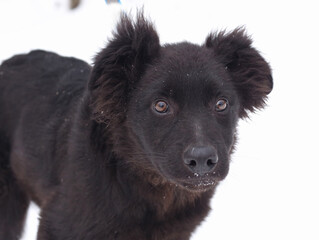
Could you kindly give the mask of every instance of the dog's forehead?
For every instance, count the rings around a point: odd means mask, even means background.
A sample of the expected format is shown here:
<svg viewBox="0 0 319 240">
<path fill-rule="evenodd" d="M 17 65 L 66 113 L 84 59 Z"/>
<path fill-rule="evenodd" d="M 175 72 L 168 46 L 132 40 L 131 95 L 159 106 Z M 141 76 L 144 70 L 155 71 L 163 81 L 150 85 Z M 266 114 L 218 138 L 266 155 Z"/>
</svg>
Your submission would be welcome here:
<svg viewBox="0 0 319 240">
<path fill-rule="evenodd" d="M 162 48 L 161 54 L 159 59 L 150 70 L 148 78 L 151 87 L 165 94 L 172 94 L 186 96 L 190 97 L 196 93 L 197 97 L 200 93 L 215 92 L 229 85 L 228 76 L 224 67 L 214 59 L 213 55 L 210 50 L 204 47 L 188 43 L 179 43 L 181 44 L 167 45 Z"/>
</svg>

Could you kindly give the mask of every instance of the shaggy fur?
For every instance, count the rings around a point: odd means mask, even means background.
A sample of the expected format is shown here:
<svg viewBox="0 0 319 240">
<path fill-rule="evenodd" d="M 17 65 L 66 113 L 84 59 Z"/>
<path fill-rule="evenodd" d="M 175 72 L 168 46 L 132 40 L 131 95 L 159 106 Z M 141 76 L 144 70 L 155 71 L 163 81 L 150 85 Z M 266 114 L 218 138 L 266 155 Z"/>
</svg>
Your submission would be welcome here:
<svg viewBox="0 0 319 240">
<path fill-rule="evenodd" d="M 251 40 L 241 28 L 228 33 L 222 32 L 209 35 L 202 46 L 185 42 L 160 46 L 158 35 L 153 26 L 140 14 L 135 21 L 123 14 L 112 39 L 96 57 L 93 68 L 78 59 L 62 57 L 56 54 L 37 50 L 25 55 L 17 55 L 6 61 L 0 66 L 0 240 L 19 240 L 30 199 L 41 207 L 41 217 L 37 240 L 186 240 L 209 212 L 209 202 L 219 181 L 227 176 L 231 152 L 234 147 L 238 120 L 247 116 L 248 112 L 262 108 L 272 88 L 272 79 L 269 65 L 251 45 Z"/>
</svg>

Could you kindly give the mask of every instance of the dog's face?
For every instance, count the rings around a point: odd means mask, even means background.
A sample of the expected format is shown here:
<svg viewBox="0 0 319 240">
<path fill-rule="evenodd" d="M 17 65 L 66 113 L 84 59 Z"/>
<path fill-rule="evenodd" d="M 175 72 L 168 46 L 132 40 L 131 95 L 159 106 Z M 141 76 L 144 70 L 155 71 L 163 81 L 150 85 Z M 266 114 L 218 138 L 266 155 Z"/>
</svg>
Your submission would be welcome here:
<svg viewBox="0 0 319 240">
<path fill-rule="evenodd" d="M 252 111 L 263 106 L 266 95 L 272 90 L 272 80 L 269 66 L 254 48 L 250 47 L 251 41 L 245 34 L 243 30 L 238 29 L 229 34 L 221 33 L 217 35 L 210 35 L 203 46 L 186 43 L 168 45 L 161 47 L 156 33 L 152 26 L 140 16 L 134 25 L 128 17 L 123 17 L 119 25 L 113 41 L 97 57 L 90 84 L 93 101 L 92 105 L 97 121 L 107 122 L 110 136 L 113 134 L 113 143 L 126 146 L 126 156 L 130 156 L 138 167 L 146 171 L 151 170 L 168 181 L 188 189 L 197 191 L 211 188 L 215 182 L 226 178 L 229 166 L 229 157 L 234 145 L 237 121 L 247 115 L 247 110 Z M 118 153 L 124 150 L 119 147 Z M 127 150 L 132 150 L 131 155 Z"/>
<path fill-rule="evenodd" d="M 133 91 L 131 99 L 129 103 L 127 120 L 130 121 L 128 125 L 157 171 L 167 179 L 175 183 L 191 189 L 204 189 L 213 185 L 215 181 L 223 179 L 228 171 L 229 156 L 234 140 L 235 129 L 239 114 L 239 98 L 223 65 L 216 62 L 207 49 L 187 43 L 166 46 L 160 50 L 160 56 L 153 64 L 146 68 L 145 73 Z"/>
</svg>

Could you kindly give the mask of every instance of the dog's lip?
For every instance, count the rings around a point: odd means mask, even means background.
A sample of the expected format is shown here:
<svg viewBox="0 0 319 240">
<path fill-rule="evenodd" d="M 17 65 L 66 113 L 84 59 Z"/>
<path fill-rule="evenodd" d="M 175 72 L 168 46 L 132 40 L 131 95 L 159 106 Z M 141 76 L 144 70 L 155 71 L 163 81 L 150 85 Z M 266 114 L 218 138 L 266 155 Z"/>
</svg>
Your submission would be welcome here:
<svg viewBox="0 0 319 240">
<path fill-rule="evenodd" d="M 194 173 L 194 176 L 188 176 L 184 179 L 179 179 L 179 184 L 188 189 L 198 191 L 204 191 L 210 189 L 211 189 L 217 185 L 218 181 L 218 180 L 213 177 L 205 176 L 201 176 Z"/>
</svg>

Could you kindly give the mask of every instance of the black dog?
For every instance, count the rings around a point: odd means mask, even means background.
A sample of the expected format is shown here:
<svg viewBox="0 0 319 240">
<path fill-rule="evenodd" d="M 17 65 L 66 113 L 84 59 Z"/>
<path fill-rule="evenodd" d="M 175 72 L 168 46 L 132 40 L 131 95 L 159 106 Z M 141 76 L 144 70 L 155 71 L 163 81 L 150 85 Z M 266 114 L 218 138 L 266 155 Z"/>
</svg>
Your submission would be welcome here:
<svg viewBox="0 0 319 240">
<path fill-rule="evenodd" d="M 152 25 L 140 13 L 135 21 L 123 14 L 112 39 L 97 56 L 93 68 L 78 59 L 62 57 L 50 52 L 34 51 L 26 55 L 18 55 L 2 63 L 0 72 L 0 240 L 19 239 L 30 199 L 41 207 L 41 215 L 38 240 L 187 240 L 196 227 L 208 213 L 210 200 L 218 183 L 227 175 L 231 153 L 234 148 L 238 118 L 245 118 L 249 111 L 262 108 L 265 104 L 266 97 L 273 87 L 270 66 L 251 45 L 251 41 L 241 28 L 229 33 L 222 32 L 209 35 L 204 45 L 200 46 L 185 42 L 160 46 L 158 36 Z"/>
</svg>

